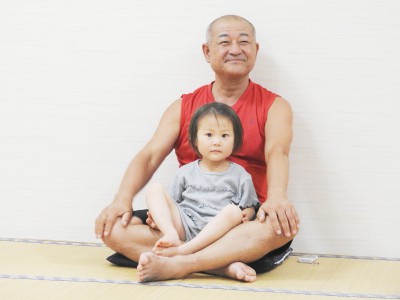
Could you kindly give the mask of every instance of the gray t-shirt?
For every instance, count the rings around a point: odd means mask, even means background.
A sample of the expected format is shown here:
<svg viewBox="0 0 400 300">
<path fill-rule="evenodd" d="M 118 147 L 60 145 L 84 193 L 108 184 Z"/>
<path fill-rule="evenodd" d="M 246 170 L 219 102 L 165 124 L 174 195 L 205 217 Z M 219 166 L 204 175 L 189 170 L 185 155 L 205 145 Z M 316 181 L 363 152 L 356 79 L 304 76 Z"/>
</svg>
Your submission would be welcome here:
<svg viewBox="0 0 400 300">
<path fill-rule="evenodd" d="M 182 220 L 186 233 L 186 241 L 188 241 L 197 235 L 212 218 L 215 217 L 222 208 L 231 203 L 237 205 L 242 209 L 253 206 L 257 209 L 260 206 L 250 174 L 246 172 L 244 168 L 237 164 L 232 162 L 227 170 L 223 172 L 208 172 L 201 169 L 199 165 L 200 159 L 181 167 L 178 171 L 169 190 L 170 195 L 176 202 L 180 211 Z"/>
</svg>

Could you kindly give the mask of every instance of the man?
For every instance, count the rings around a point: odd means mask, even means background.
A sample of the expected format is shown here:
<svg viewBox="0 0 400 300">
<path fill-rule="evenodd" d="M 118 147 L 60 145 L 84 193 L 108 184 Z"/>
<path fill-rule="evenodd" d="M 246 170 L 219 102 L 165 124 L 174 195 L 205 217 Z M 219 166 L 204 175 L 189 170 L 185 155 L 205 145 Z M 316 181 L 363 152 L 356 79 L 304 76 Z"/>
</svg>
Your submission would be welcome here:
<svg viewBox="0 0 400 300">
<path fill-rule="evenodd" d="M 248 76 L 254 66 L 259 46 L 256 40 L 254 26 L 242 17 L 229 15 L 220 17 L 211 23 L 207 30 L 207 40 L 203 47 L 203 54 L 215 73 L 215 81 L 175 101 L 165 112 L 155 133 L 148 143 L 134 158 L 127 169 L 118 192 L 111 204 L 105 208 L 96 220 L 96 235 L 104 241 L 107 246 L 133 260 L 138 262 L 138 280 L 142 282 L 147 281 L 180 278 L 192 273 L 201 271 L 249 282 L 256 280 L 256 271 L 247 264 L 268 256 L 271 251 L 286 251 L 299 228 L 299 218 L 294 207 L 287 198 L 288 171 L 288 157 L 292 136 L 292 111 L 287 101 L 252 82 Z M 145 224 L 137 217 L 132 217 L 132 199 L 145 185 L 168 154 L 174 149 L 181 165 L 197 159 L 195 152 L 188 146 L 187 125 L 192 113 L 198 106 L 211 101 L 221 102 L 231 106 L 240 117 L 244 128 L 244 146 L 236 156 L 231 156 L 232 160 L 242 165 L 252 176 L 261 205 L 256 220 L 239 225 L 211 245 L 191 255 L 168 257 L 157 256 L 150 251 L 161 236 L 159 231 Z"/>
</svg>

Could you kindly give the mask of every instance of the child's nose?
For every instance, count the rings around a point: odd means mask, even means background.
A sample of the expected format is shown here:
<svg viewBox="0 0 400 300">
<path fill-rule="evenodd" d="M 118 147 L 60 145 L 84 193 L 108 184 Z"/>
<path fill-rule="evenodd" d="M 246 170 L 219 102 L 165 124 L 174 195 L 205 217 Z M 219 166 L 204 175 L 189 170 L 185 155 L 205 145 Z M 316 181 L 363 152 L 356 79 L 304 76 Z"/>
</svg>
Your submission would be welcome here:
<svg viewBox="0 0 400 300">
<path fill-rule="evenodd" d="M 220 138 L 216 137 L 213 139 L 213 144 L 215 145 L 219 145 L 220 143 Z"/>
</svg>

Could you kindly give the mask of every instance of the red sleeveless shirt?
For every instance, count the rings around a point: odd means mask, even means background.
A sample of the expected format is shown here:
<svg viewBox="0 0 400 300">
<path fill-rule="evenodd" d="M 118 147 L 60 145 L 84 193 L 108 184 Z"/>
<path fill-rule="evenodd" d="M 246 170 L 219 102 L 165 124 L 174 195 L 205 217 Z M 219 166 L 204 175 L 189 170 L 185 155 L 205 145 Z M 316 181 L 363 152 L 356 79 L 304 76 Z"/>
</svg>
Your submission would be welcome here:
<svg viewBox="0 0 400 300">
<path fill-rule="evenodd" d="M 267 193 L 266 166 L 264 149 L 265 143 L 265 125 L 269 110 L 277 95 L 258 85 L 249 80 L 249 84 L 246 90 L 234 105 L 231 106 L 239 117 L 242 123 L 244 135 L 243 138 L 243 146 L 235 153 L 229 157 L 230 160 L 241 165 L 251 174 L 258 197 L 261 203 L 265 202 Z M 190 121 L 193 114 L 197 108 L 207 103 L 214 102 L 215 100 L 212 93 L 212 83 L 199 88 L 192 93 L 182 95 L 180 129 L 180 133 L 175 145 L 175 151 L 180 167 L 199 158 L 191 147 L 188 140 L 188 130 Z"/>
</svg>

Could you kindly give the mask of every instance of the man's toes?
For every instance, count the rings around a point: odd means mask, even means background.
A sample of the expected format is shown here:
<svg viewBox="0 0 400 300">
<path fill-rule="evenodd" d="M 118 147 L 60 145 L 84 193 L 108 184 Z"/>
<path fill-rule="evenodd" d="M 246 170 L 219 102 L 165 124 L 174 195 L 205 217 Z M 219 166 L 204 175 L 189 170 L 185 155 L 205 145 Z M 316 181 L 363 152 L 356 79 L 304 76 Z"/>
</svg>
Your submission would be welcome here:
<svg viewBox="0 0 400 300">
<path fill-rule="evenodd" d="M 240 280 L 244 280 L 246 275 L 242 270 L 238 270 L 236 274 L 237 279 Z"/>
<path fill-rule="evenodd" d="M 149 274 L 141 274 L 139 275 L 138 276 L 138 282 L 142 283 L 145 282 L 149 281 L 150 279 L 148 275 Z"/>
<path fill-rule="evenodd" d="M 151 254 L 152 253 L 144 253 L 140 255 L 139 260 L 139 264 L 143 266 L 149 263 L 149 258 Z"/>
<path fill-rule="evenodd" d="M 256 279 L 256 275 L 250 274 L 245 274 L 244 279 L 245 282 L 254 282 Z"/>
<path fill-rule="evenodd" d="M 148 279 L 149 275 L 147 271 L 145 270 L 138 272 L 137 276 L 138 282 L 146 282 Z"/>
</svg>

